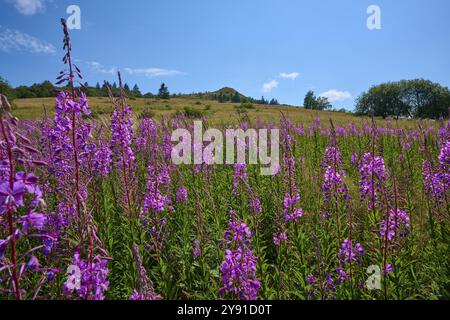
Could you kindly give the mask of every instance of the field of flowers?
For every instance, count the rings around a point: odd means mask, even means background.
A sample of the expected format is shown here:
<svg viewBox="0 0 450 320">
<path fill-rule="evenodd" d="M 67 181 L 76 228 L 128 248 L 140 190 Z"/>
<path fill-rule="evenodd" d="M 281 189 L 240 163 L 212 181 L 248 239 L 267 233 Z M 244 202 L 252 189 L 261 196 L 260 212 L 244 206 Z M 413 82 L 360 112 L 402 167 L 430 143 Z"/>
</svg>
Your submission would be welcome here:
<svg viewBox="0 0 450 320">
<path fill-rule="evenodd" d="M 260 166 L 241 163 L 233 165 L 173 165 L 171 157 L 172 148 L 171 133 L 179 127 L 193 131 L 193 120 L 181 115 L 156 120 L 150 117 L 135 118 L 124 94 L 111 98 L 112 112 L 108 123 L 91 118 L 88 100 L 74 85 L 81 72 L 72 62 L 69 35 L 65 27 L 64 47 L 66 68 L 58 76 L 59 83 L 67 83 L 72 90 L 59 92 L 55 102 L 55 117 L 18 121 L 11 112 L 7 97 L 1 96 L 0 133 L 0 299 L 124 299 L 141 300 L 176 299 L 449 299 L 449 290 L 450 126 L 448 121 L 418 122 L 414 128 L 401 128 L 395 122 L 375 120 L 339 126 L 328 119 L 316 119 L 309 127 L 281 115 L 279 120 L 268 123 L 260 121 L 241 121 L 240 128 L 278 128 L 280 132 L 280 167 L 275 176 L 260 176 Z M 203 119 L 203 127 L 208 129 L 208 121 Z"/>
</svg>

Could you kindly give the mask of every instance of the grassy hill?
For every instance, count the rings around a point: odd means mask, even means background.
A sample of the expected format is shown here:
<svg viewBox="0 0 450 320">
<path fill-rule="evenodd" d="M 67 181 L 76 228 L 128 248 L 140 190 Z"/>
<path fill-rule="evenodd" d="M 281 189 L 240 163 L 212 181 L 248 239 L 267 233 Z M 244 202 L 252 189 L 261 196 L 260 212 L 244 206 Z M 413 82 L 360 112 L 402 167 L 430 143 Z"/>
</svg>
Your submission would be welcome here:
<svg viewBox="0 0 450 320">
<path fill-rule="evenodd" d="M 234 89 L 230 87 L 224 87 L 220 89 L 212 92 L 203 92 L 187 94 L 183 94 L 176 96 L 180 98 L 192 99 L 213 100 L 217 100 L 220 95 L 230 98 L 230 99 L 237 94 L 238 94 L 241 100 L 251 100 L 251 98 L 246 96 Z"/>
<path fill-rule="evenodd" d="M 254 121 L 258 118 L 265 122 L 278 122 L 282 112 L 287 117 L 297 123 L 301 123 L 308 125 L 312 122 L 315 116 L 319 116 L 324 124 L 327 125 L 330 118 L 338 125 L 345 126 L 352 122 L 358 124 L 364 119 L 369 120 L 363 117 L 357 117 L 351 114 L 331 111 L 323 111 L 307 110 L 302 107 L 296 106 L 280 106 L 260 105 L 254 104 L 252 108 L 244 108 L 242 104 L 236 103 L 220 103 L 216 101 L 207 99 L 209 97 L 196 98 L 192 95 L 186 95 L 186 96 L 174 98 L 167 100 L 139 98 L 140 99 L 131 99 L 127 102 L 132 106 L 134 115 L 137 117 L 145 112 L 149 113 L 157 119 L 161 119 L 164 116 L 168 117 L 187 110 L 195 111 L 205 117 L 211 125 L 229 125 L 238 123 L 242 119 Z M 45 112 L 49 115 L 54 115 L 54 98 L 39 98 L 37 99 L 18 99 L 13 101 L 13 113 L 20 119 L 33 119 L 40 118 Z M 89 102 L 92 112 L 92 117 L 106 121 L 109 121 L 109 117 L 112 107 L 109 98 L 103 97 L 90 97 Z M 399 120 L 401 127 L 411 127 L 416 125 L 414 120 Z"/>
</svg>

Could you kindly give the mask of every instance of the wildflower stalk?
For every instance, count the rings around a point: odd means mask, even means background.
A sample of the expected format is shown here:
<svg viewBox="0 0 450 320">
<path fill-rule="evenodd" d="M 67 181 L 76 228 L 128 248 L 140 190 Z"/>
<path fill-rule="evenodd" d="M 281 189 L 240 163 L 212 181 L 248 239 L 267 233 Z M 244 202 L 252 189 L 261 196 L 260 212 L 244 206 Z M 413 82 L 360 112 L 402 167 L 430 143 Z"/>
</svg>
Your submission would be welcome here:
<svg viewBox="0 0 450 320">
<path fill-rule="evenodd" d="M 14 292 L 16 300 L 21 300 L 21 295 L 19 283 L 19 278 L 17 272 L 17 267 L 16 244 L 16 238 L 14 230 L 13 217 L 13 210 L 8 205 L 7 214 L 9 233 L 9 237 L 11 245 L 12 276 L 14 287 Z M 3 114 L 3 110 L 0 110 L 0 123 L 3 137 L 6 143 L 6 147 L 8 156 L 9 168 L 9 184 L 10 190 L 14 190 L 14 166 L 12 150 L 12 146 L 10 142 L 4 122 Z M 4 98 L 1 95 L 0 99 Z"/>
<path fill-rule="evenodd" d="M 339 212 L 337 194 L 338 196 L 337 184 L 333 182 L 333 186 L 334 202 L 335 210 L 337 225 L 338 247 L 341 245 L 341 230 Z M 333 155 L 333 159 L 334 173 L 336 174 L 338 173 L 338 169 L 337 152 L 336 133 L 334 125 L 332 120 L 330 118 L 331 130 L 331 134 L 332 146 L 334 149 Z"/>
<path fill-rule="evenodd" d="M 75 174 L 75 194 L 77 211 L 80 230 L 82 230 L 82 226 L 81 221 L 83 221 L 86 226 L 86 230 L 89 244 L 89 268 L 92 268 L 94 257 L 94 223 L 91 216 L 88 212 L 83 199 L 81 199 L 80 186 L 80 173 L 77 134 L 77 119 L 79 115 L 77 113 L 77 108 L 72 106 L 71 111 L 72 113 L 71 141 L 73 153 L 74 168 Z M 68 29 L 65 19 L 61 19 L 61 23 L 63 27 L 64 37 L 64 46 L 66 53 L 63 60 L 69 67 L 69 72 L 66 78 L 61 80 L 62 81 L 67 80 L 71 93 L 70 97 L 76 104 L 80 101 L 74 85 L 75 74 L 74 67 L 76 68 L 77 74 L 80 79 L 82 78 L 80 69 L 72 63 L 71 53 L 72 49 Z M 82 232 L 82 241 L 84 236 Z"/>
<path fill-rule="evenodd" d="M 112 145 L 112 147 L 119 147 L 120 163 L 121 177 L 123 180 L 123 186 L 125 202 L 125 210 L 130 220 L 134 216 L 132 208 L 131 183 L 132 177 L 131 178 L 132 170 L 131 160 L 127 152 L 126 147 L 119 141 L 112 142 L 118 146 Z M 123 135 L 127 125 L 125 117 L 127 115 L 126 110 L 126 96 L 124 91 L 120 72 L 118 72 L 119 86 L 119 96 L 116 100 L 113 95 L 111 88 L 107 84 L 108 93 L 111 101 L 115 108 L 113 119 L 114 130 L 118 130 L 120 131 L 114 134 Z M 115 138 L 121 139 L 130 138 L 121 136 Z M 128 143 L 131 141 L 125 141 Z"/>
<path fill-rule="evenodd" d="M 76 112 L 75 108 L 72 108 L 72 130 L 71 135 L 73 150 L 73 154 L 75 170 L 75 183 L 76 199 L 77 213 L 80 220 L 82 216 L 81 212 L 81 208 L 79 188 L 79 165 L 77 144 L 76 137 Z M 69 68 L 69 72 L 67 80 L 71 91 L 71 98 L 75 101 L 77 100 L 77 96 L 76 91 L 74 85 L 74 81 L 75 75 L 73 69 L 71 54 L 71 45 L 70 38 L 65 18 L 60 20 L 63 27 L 64 37 L 64 48 L 66 49 L 66 53 L 65 58 Z"/>
</svg>

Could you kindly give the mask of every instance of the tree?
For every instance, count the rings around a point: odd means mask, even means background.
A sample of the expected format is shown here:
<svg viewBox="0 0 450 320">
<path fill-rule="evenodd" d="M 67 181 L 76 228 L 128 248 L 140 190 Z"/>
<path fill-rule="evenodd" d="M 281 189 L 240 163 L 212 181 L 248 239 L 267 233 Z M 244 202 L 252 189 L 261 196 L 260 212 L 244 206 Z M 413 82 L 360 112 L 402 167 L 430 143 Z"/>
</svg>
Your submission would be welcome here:
<svg viewBox="0 0 450 320">
<path fill-rule="evenodd" d="M 265 105 L 268 104 L 268 103 L 267 99 L 266 101 L 263 95 L 261 98 L 262 99 L 256 102 L 259 104 Z"/>
<path fill-rule="evenodd" d="M 108 85 L 106 82 L 102 85 L 101 92 L 103 97 L 108 97 L 109 95 Z"/>
<path fill-rule="evenodd" d="M 55 91 L 54 93 L 55 88 L 51 82 L 47 80 L 48 81 L 45 81 L 40 84 L 33 84 L 30 88 L 35 94 L 36 97 L 50 97 L 55 96 Z"/>
<path fill-rule="evenodd" d="M 241 102 L 241 98 L 238 92 L 235 92 L 235 93 L 232 98 L 233 99 L 231 99 L 233 103 L 239 103 Z"/>
<path fill-rule="evenodd" d="M 315 108 L 316 98 L 313 91 L 312 92 L 311 90 L 307 92 L 304 99 L 304 108 L 307 109 L 313 109 Z"/>
<path fill-rule="evenodd" d="M 135 97 L 141 97 L 142 95 L 139 88 L 137 84 L 135 84 L 132 91 L 132 95 Z"/>
<path fill-rule="evenodd" d="M 322 110 L 327 110 L 332 108 L 331 104 L 326 97 L 316 97 L 313 91 L 309 90 L 306 94 L 304 100 L 304 105 L 305 109 Z"/>
<path fill-rule="evenodd" d="M 319 110 L 328 110 L 332 108 L 332 106 L 330 102 L 329 103 L 328 98 L 324 97 L 318 97 L 316 100 L 316 109 Z"/>
<path fill-rule="evenodd" d="M 131 91 L 130 92 L 130 88 L 128 84 L 126 83 L 125 83 L 123 88 L 126 94 L 129 95 Z"/>
<path fill-rule="evenodd" d="M 158 92 L 158 95 L 160 99 L 168 99 L 170 98 L 170 94 L 168 88 L 165 84 L 166 83 L 162 83 Z"/>
<path fill-rule="evenodd" d="M 448 116 L 448 109 L 450 106 L 450 91 L 445 87 L 427 80 L 419 79 L 413 80 L 404 80 L 396 82 L 383 83 L 379 85 L 371 87 L 368 92 L 361 93 L 356 102 L 356 113 L 362 115 L 370 115 L 386 117 L 389 116 L 398 117 L 402 116 L 420 118 L 437 118 L 441 116 Z"/>
<path fill-rule="evenodd" d="M 6 80 L 0 76 L 0 93 L 5 95 L 10 101 L 15 98 L 16 98 L 16 95 L 14 90 Z"/>
</svg>

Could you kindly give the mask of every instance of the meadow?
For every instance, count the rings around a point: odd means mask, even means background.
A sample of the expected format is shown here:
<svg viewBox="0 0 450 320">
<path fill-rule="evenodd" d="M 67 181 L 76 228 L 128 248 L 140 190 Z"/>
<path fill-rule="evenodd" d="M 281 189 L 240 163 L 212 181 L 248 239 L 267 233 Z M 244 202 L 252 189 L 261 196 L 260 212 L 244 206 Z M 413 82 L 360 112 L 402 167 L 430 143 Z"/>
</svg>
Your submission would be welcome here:
<svg viewBox="0 0 450 320">
<path fill-rule="evenodd" d="M 312 111 L 287 106 L 257 106 L 244 112 L 236 105 L 194 99 L 146 100 L 128 100 L 123 92 L 117 96 L 88 99 L 73 86 L 80 72 L 71 62 L 70 38 L 65 28 L 65 70 L 59 74 L 58 81 L 66 81 L 71 90 L 59 92 L 56 99 L 15 100 L 12 105 L 1 95 L 0 131 L 0 299 L 156 300 L 163 299 L 283 299 L 306 300 L 377 299 L 449 299 L 449 285 L 450 123 L 446 121 L 385 120 L 355 117 L 346 113 Z M 185 106 L 201 111 L 204 128 L 280 129 L 280 166 L 273 176 L 260 176 L 260 165 L 173 164 L 171 134 L 180 127 L 192 131 L 195 116 L 185 110 Z"/>
<path fill-rule="evenodd" d="M 242 119 L 254 122 L 258 119 L 266 123 L 276 122 L 282 114 L 298 124 L 311 125 L 316 117 L 327 119 L 331 118 L 336 125 L 346 126 L 351 122 L 360 127 L 363 121 L 371 121 L 370 117 L 360 116 L 355 116 L 350 113 L 331 111 L 308 110 L 300 106 L 279 105 L 275 106 L 267 105 L 232 103 L 228 102 L 224 103 L 191 95 L 182 96 L 166 100 L 157 98 L 136 98 L 128 100 L 128 104 L 133 110 L 133 115 L 136 119 L 140 116 L 150 115 L 156 120 L 161 121 L 164 117 L 169 118 L 185 112 L 185 107 L 199 114 L 196 118 L 205 117 L 209 124 L 218 126 L 237 125 Z M 32 98 L 30 99 L 17 99 L 12 102 L 12 106 L 15 116 L 22 120 L 40 119 L 44 114 L 55 116 L 54 98 Z M 108 121 L 114 108 L 111 104 L 111 100 L 107 97 L 89 97 L 89 104 L 92 112 L 88 117 L 102 121 Z M 398 119 L 395 125 L 402 128 L 417 128 L 415 120 L 404 119 Z M 383 119 L 377 117 L 376 119 L 382 121 Z M 329 122 L 323 124 L 328 127 Z M 426 123 L 431 122 L 426 119 Z"/>
</svg>

